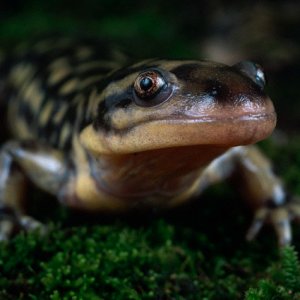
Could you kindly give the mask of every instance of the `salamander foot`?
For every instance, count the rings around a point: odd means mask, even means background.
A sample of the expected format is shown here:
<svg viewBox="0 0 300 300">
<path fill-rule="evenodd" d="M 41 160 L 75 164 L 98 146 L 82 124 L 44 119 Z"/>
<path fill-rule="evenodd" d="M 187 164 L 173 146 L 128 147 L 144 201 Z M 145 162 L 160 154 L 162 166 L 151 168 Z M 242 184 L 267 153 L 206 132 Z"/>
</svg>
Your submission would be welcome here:
<svg viewBox="0 0 300 300">
<path fill-rule="evenodd" d="M 254 219 L 246 235 L 246 239 L 250 241 L 254 239 L 261 229 L 265 223 L 271 223 L 271 224 L 275 230 L 277 237 L 279 246 L 283 246 L 291 244 L 292 239 L 291 220 L 296 219 L 300 220 L 300 198 L 294 197 L 288 202 L 283 205 L 276 207 L 271 207 L 265 206 L 257 210 L 254 216 Z"/>
<path fill-rule="evenodd" d="M 31 217 L 26 215 L 19 215 L 12 210 L 11 208 L 7 207 L 2 207 L 0 210 L 0 241 L 8 240 L 17 232 L 21 230 L 27 232 L 34 231 L 38 231 L 42 235 L 47 234 L 47 228 L 45 225 Z"/>
</svg>

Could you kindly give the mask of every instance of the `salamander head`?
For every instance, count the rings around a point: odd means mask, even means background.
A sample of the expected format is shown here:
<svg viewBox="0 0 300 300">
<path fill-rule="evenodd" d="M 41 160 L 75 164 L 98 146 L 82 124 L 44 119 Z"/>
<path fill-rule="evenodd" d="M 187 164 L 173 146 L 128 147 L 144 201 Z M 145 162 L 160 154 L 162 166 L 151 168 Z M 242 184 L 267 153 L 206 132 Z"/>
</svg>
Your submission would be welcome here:
<svg viewBox="0 0 300 300">
<path fill-rule="evenodd" d="M 101 99 L 97 104 L 93 118 L 93 124 L 85 128 L 81 135 L 81 140 L 88 150 L 100 153 L 129 153 L 168 148 L 198 145 L 209 145 L 227 148 L 234 146 L 254 143 L 265 138 L 272 133 L 276 122 L 276 116 L 272 102 L 263 90 L 265 82 L 264 75 L 260 67 L 253 63 L 247 61 L 231 66 L 205 61 L 152 61 L 133 66 L 110 75 L 110 82 L 102 92 Z"/>
</svg>

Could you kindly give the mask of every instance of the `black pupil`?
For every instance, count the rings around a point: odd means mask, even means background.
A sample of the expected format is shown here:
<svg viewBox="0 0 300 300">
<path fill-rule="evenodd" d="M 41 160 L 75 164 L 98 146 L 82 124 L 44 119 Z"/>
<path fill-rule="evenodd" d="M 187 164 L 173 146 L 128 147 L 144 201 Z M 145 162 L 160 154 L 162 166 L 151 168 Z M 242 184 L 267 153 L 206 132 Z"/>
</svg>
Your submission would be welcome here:
<svg viewBox="0 0 300 300">
<path fill-rule="evenodd" d="M 140 88 L 144 91 L 148 91 L 151 87 L 152 89 L 153 83 L 153 82 L 151 78 L 147 77 L 143 78 L 140 82 Z"/>
</svg>

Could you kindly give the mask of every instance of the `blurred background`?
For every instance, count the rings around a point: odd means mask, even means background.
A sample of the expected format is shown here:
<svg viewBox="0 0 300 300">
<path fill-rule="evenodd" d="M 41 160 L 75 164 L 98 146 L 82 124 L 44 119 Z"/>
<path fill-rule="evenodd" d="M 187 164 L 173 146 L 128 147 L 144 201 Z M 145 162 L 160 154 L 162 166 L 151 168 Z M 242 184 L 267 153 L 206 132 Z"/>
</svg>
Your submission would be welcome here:
<svg viewBox="0 0 300 300">
<path fill-rule="evenodd" d="M 0 48 L 8 48 L 21 41 L 25 41 L 34 36 L 55 32 L 70 35 L 86 35 L 104 38 L 116 44 L 128 54 L 138 59 L 150 57 L 208 59 L 231 64 L 247 59 L 253 60 L 261 64 L 266 71 L 268 82 L 268 91 L 276 106 L 279 118 L 278 127 L 283 129 L 287 132 L 295 133 L 300 125 L 300 94 L 299 90 L 300 60 L 300 1 L 231 1 L 230 4 L 220 1 L 161 1 L 157 0 L 147 1 L 86 0 L 82 1 L 60 0 L 45 1 L 33 0 L 0 0 Z"/>
</svg>

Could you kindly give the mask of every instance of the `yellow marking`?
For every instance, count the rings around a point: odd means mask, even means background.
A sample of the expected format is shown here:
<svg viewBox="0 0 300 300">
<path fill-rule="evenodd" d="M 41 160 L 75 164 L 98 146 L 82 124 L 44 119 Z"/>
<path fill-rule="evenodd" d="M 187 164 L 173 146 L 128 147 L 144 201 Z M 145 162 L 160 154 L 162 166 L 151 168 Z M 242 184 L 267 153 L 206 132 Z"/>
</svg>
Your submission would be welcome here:
<svg viewBox="0 0 300 300">
<path fill-rule="evenodd" d="M 82 172 L 83 171 L 89 173 L 89 164 L 87 154 L 85 150 L 80 143 L 78 135 L 74 135 L 72 142 L 72 145 L 74 150 L 74 154 L 76 158 L 76 165 L 77 163 L 79 168 L 80 167 Z"/>
<path fill-rule="evenodd" d="M 85 110 L 84 104 L 85 97 L 81 94 L 79 94 L 73 99 L 72 104 L 75 105 L 76 105 L 76 114 L 77 116 L 75 126 L 75 130 L 81 121 L 85 116 L 84 114 Z"/>
<path fill-rule="evenodd" d="M 93 178 L 90 175 L 90 171 L 89 166 L 88 157 L 86 152 L 82 146 L 77 135 L 73 139 L 73 146 L 75 158 L 76 166 L 78 173 L 74 182 L 75 186 L 74 187 L 76 195 L 79 199 L 79 202 L 71 203 L 67 203 L 71 206 L 82 208 L 91 211 L 99 210 L 100 211 L 110 211 L 114 212 L 119 211 L 123 211 L 128 207 L 126 203 L 98 189 Z"/>
<path fill-rule="evenodd" d="M 69 68 L 71 67 L 69 62 L 67 58 L 66 57 L 63 57 L 59 58 L 55 60 L 49 65 L 49 69 L 52 71 L 56 70 L 54 69 L 59 69 L 64 67 L 65 68 Z"/>
<path fill-rule="evenodd" d="M 87 79 L 81 81 L 80 84 L 80 88 L 82 88 L 82 89 L 92 84 L 93 83 L 100 81 L 104 76 L 105 75 L 95 75 L 97 76 L 92 76 L 87 78 Z"/>
<path fill-rule="evenodd" d="M 98 61 L 94 61 L 83 63 L 81 63 L 76 69 L 76 71 L 80 73 L 88 71 L 93 69 L 102 68 L 106 68 L 111 70 L 119 67 L 121 66 L 117 63 L 112 61 L 102 61 L 96 60 Z"/>
<path fill-rule="evenodd" d="M 24 213 L 24 197 L 26 194 L 26 180 L 23 173 L 20 171 L 14 170 L 9 178 L 5 184 L 5 188 L 2 195 L 1 200 L 4 202 L 1 202 L 11 207 L 15 209 L 17 213 Z"/>
<path fill-rule="evenodd" d="M 112 59 L 113 61 L 118 62 L 120 66 L 123 65 L 127 64 L 129 61 L 129 60 L 128 56 L 123 53 L 123 52 L 118 49 L 112 49 L 111 53 Z"/>
<path fill-rule="evenodd" d="M 18 137 L 23 138 L 33 138 L 34 134 L 33 136 L 32 130 L 29 129 L 28 125 L 25 120 L 21 120 L 13 124 L 13 127 L 15 127 L 15 132 L 17 132 Z"/>
<path fill-rule="evenodd" d="M 59 139 L 59 145 L 64 145 L 71 132 L 72 128 L 71 128 L 70 124 L 66 123 L 68 124 L 64 124 L 63 128 L 62 128 Z"/>
<path fill-rule="evenodd" d="M 45 126 L 48 122 L 51 117 L 54 106 L 54 105 L 53 101 L 48 101 L 42 111 L 39 117 L 39 123 L 43 126 Z"/>
<path fill-rule="evenodd" d="M 39 109 L 44 96 L 41 90 L 39 83 L 35 80 L 33 80 L 25 89 L 24 94 L 24 98 L 25 98 L 28 103 L 29 101 L 31 108 L 32 106 L 33 111 L 38 111 Z"/>
<path fill-rule="evenodd" d="M 49 51 L 50 48 L 53 48 L 53 45 L 54 43 L 52 39 L 47 39 L 40 41 L 34 45 L 34 48 L 33 48 L 36 52 L 41 53 L 48 51 Z"/>
<path fill-rule="evenodd" d="M 101 96 L 101 94 L 99 95 L 96 89 L 93 89 L 90 94 L 89 97 L 88 103 L 85 112 L 86 112 L 85 116 L 86 120 L 89 116 L 95 117 L 94 116 L 96 113 L 96 109 L 98 105 L 101 101 L 103 99 Z"/>
<path fill-rule="evenodd" d="M 47 52 L 53 49 L 57 49 L 71 45 L 71 40 L 67 38 L 58 38 L 60 39 L 54 38 L 47 38 L 49 39 L 45 39 L 35 44 L 34 48 L 33 48 L 36 52 L 40 53 Z"/>
<path fill-rule="evenodd" d="M 84 100 L 85 100 L 85 96 L 84 96 L 81 94 L 77 94 L 72 100 L 72 105 L 76 105 L 78 104 L 82 105 Z M 82 109 L 84 109 L 83 106 Z"/>
<path fill-rule="evenodd" d="M 18 64 L 20 65 L 16 65 L 12 70 L 10 76 L 10 82 L 15 86 L 16 86 L 18 89 L 20 85 L 24 84 L 24 82 L 28 82 L 32 77 L 34 75 L 34 71 L 35 71 L 30 64 Z"/>
<path fill-rule="evenodd" d="M 86 99 L 82 94 L 78 94 L 73 100 L 71 104 L 76 105 L 76 121 L 74 125 L 73 126 L 73 131 L 75 131 L 79 130 L 79 126 L 83 120 L 87 118 L 87 104 L 85 103 L 85 99 Z"/>
<path fill-rule="evenodd" d="M 14 119 L 10 119 L 9 124 L 9 130 L 15 138 L 26 139 L 30 139 L 34 138 L 34 135 L 32 131 L 28 128 L 28 124 L 21 118 L 19 118 L 18 117 L 17 122 L 15 118 Z M 16 116 L 17 114 L 17 110 L 16 106 L 14 107 L 10 107 L 9 115 L 12 116 Z"/>
<path fill-rule="evenodd" d="M 48 78 L 48 83 L 50 86 L 58 83 L 63 79 L 69 75 L 72 71 L 72 69 L 68 66 L 62 66 L 62 67 L 55 69 L 50 74 Z"/>
<path fill-rule="evenodd" d="M 53 123 L 58 124 L 60 124 L 68 108 L 68 105 L 67 104 L 63 104 L 65 105 L 60 104 L 60 108 L 58 112 L 53 116 Z"/>
<path fill-rule="evenodd" d="M 122 79 L 117 81 L 113 81 L 112 84 L 111 82 L 105 92 L 105 96 L 108 97 L 112 96 L 116 94 L 123 93 L 125 88 L 130 86 L 133 85 L 134 82 L 140 72 L 136 72 L 129 74 L 129 75 Z"/>
<path fill-rule="evenodd" d="M 70 206 L 78 207 L 93 212 L 97 211 L 110 212 L 119 212 L 126 211 L 126 209 L 130 208 L 126 201 L 122 201 L 117 198 L 107 194 L 97 188 L 95 182 L 87 172 L 80 172 L 76 179 L 75 186 L 75 191 L 76 195 L 79 199 L 79 203 L 70 203 Z"/>
<path fill-rule="evenodd" d="M 80 83 L 78 79 L 76 78 L 74 78 L 65 83 L 59 90 L 59 94 L 65 95 L 73 92 L 77 90 L 78 90 L 79 85 Z"/>
<path fill-rule="evenodd" d="M 76 55 L 78 59 L 83 59 L 81 60 L 88 58 L 93 55 L 94 52 L 93 49 L 86 46 L 81 46 L 80 48 L 79 46 L 76 52 Z"/>
</svg>

